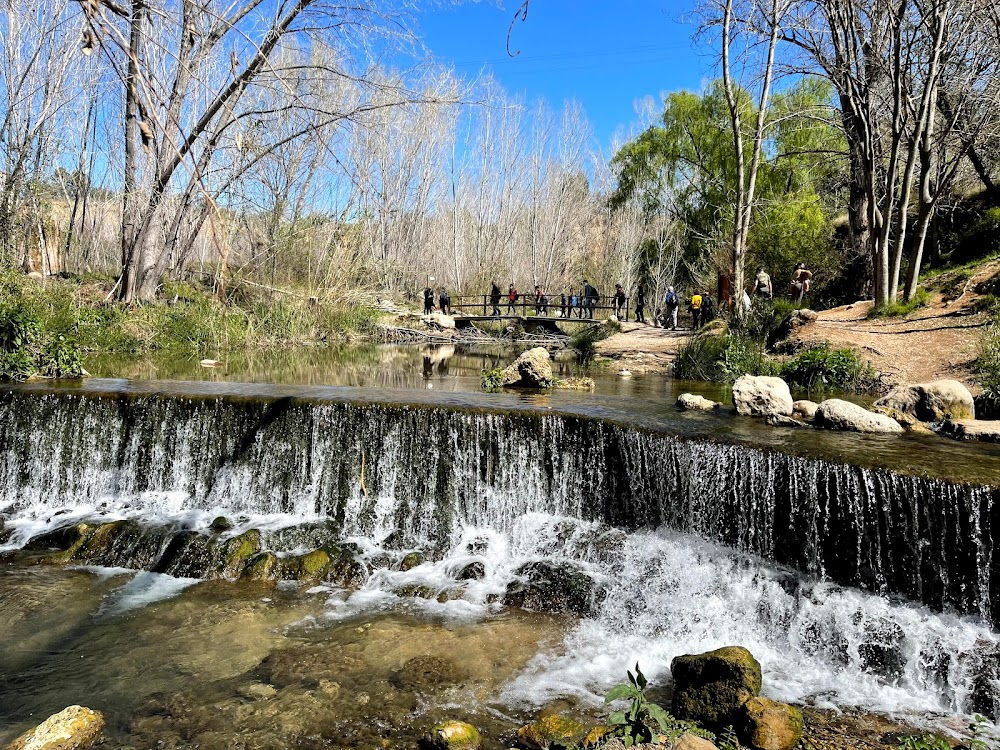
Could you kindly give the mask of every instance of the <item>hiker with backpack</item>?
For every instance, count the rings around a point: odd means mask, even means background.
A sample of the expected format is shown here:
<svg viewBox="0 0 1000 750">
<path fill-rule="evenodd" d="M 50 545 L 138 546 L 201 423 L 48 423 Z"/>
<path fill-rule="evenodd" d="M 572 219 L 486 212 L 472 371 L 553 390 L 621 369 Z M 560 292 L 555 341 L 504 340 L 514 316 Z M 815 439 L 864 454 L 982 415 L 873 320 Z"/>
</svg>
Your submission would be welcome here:
<svg viewBox="0 0 1000 750">
<path fill-rule="evenodd" d="M 671 330 L 676 330 L 678 322 L 678 313 L 680 301 L 672 286 L 669 286 L 664 300 L 665 304 L 666 319 L 670 321 Z M 666 320 L 663 326 L 666 327 Z"/>
</svg>

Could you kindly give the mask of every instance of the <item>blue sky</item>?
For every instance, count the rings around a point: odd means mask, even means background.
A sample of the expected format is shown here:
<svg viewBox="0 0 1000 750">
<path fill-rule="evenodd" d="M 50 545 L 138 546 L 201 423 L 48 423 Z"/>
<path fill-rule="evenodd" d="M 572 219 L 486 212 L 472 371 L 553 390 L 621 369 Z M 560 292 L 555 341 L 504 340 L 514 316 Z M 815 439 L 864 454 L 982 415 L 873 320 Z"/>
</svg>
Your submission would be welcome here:
<svg viewBox="0 0 1000 750">
<path fill-rule="evenodd" d="M 712 75 L 713 60 L 691 42 L 694 26 L 683 18 L 693 3 L 682 0 L 672 2 L 644 0 L 531 0 L 527 21 L 514 23 L 510 47 L 521 54 L 511 59 L 506 52 L 506 33 L 520 0 L 500 3 L 488 2 L 437 7 L 419 14 L 420 36 L 435 58 L 471 78 L 484 68 L 491 70 L 509 92 L 522 92 L 530 99 L 544 98 L 558 110 L 566 99 L 574 98 L 582 103 L 602 144 L 608 142 L 618 125 L 627 126 L 636 120 L 634 102 L 646 96 L 686 88 L 699 90 L 705 77 Z"/>
</svg>

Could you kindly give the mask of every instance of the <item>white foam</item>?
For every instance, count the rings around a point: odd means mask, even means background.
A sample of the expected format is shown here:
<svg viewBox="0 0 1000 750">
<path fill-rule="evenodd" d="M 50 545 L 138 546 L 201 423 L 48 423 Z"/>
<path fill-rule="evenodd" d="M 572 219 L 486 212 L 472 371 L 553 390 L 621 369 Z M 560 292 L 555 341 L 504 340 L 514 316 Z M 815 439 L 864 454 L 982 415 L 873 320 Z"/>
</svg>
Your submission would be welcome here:
<svg viewBox="0 0 1000 750">
<path fill-rule="evenodd" d="M 154 603 L 173 598 L 186 589 L 198 583 L 198 579 L 174 577 L 162 574 L 143 571 L 135 574 L 131 581 L 107 595 L 97 614 L 102 615 L 119 615 L 146 607 Z"/>
</svg>

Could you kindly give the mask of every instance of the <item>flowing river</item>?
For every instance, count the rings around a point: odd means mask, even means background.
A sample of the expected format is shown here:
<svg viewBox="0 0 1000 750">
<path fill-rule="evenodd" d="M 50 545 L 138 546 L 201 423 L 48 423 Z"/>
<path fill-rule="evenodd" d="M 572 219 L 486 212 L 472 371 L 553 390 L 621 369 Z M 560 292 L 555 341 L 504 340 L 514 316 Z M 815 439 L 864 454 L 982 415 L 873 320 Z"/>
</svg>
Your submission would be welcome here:
<svg viewBox="0 0 1000 750">
<path fill-rule="evenodd" d="M 860 708 L 931 724 L 974 712 L 993 711 L 999 670 L 1000 577 L 993 551 L 1000 534 L 1000 449 L 961 445 L 932 437 L 877 437 L 779 429 L 731 416 L 678 414 L 671 405 L 681 385 L 659 376 L 598 378 L 597 392 L 521 396 L 475 393 L 479 371 L 493 356 L 398 348 L 376 350 L 367 366 L 329 365 L 342 379 L 295 367 L 280 385 L 236 383 L 207 370 L 143 370 L 184 381 L 92 379 L 82 386 L 31 385 L 0 391 L 0 743 L 71 702 L 108 712 L 117 744 L 138 747 L 407 747 L 433 722 L 447 716 L 473 720 L 494 740 L 543 708 L 600 717 L 604 693 L 638 662 L 657 687 L 668 690 L 671 658 L 730 644 L 746 645 L 763 664 L 765 695 L 822 708 Z M 280 568 L 316 548 L 349 550 L 350 580 L 231 581 L 212 573 L 220 550 L 250 532 Z M 534 564 L 569 573 L 575 605 L 541 612 L 510 605 L 508 596 Z M 99 553 L 53 566 L 39 551 L 80 523 L 124 532 Z M 87 364 L 99 375 L 116 366 Z"/>
</svg>

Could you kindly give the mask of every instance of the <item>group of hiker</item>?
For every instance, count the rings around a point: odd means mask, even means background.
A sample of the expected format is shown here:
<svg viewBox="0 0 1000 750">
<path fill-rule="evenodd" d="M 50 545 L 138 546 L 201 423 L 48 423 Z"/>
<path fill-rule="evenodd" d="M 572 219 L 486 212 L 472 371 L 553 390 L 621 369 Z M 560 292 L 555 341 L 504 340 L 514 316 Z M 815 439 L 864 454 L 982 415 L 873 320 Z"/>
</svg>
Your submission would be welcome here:
<svg viewBox="0 0 1000 750">
<path fill-rule="evenodd" d="M 601 296 L 598 290 L 585 278 L 581 290 L 569 290 L 560 294 L 557 303 L 546 294 L 540 285 L 536 285 L 530 298 L 536 317 L 550 316 L 564 318 L 593 319 Z M 756 275 L 748 288 L 743 290 L 739 299 L 733 299 L 728 284 L 724 291 L 721 280 L 719 293 L 725 306 L 741 304 L 747 312 L 753 307 L 753 299 L 770 300 L 775 296 L 770 276 L 762 267 L 758 267 Z M 697 289 L 685 302 L 690 316 L 695 331 L 715 318 L 718 311 L 716 302 L 707 291 Z M 494 318 L 502 316 L 502 301 L 506 299 L 506 315 L 516 315 L 518 302 L 525 308 L 530 302 L 521 300 L 521 295 L 512 282 L 505 295 L 495 279 L 491 285 L 489 300 Z M 678 328 L 679 311 L 684 301 L 671 285 L 664 296 L 664 308 L 655 310 L 653 324 L 674 330 Z M 790 294 L 796 303 L 801 304 L 805 294 L 809 292 L 812 274 L 803 263 L 797 263 L 793 272 L 790 284 Z M 610 311 L 620 319 L 627 315 L 628 297 L 622 285 L 618 283 L 610 300 Z M 634 297 L 636 322 L 646 323 L 645 313 L 646 299 L 645 289 L 640 284 Z M 452 313 L 450 294 L 442 286 L 437 296 L 440 311 L 447 316 Z M 424 290 L 424 314 L 431 314 L 435 309 L 435 291 L 427 286 Z"/>
<path fill-rule="evenodd" d="M 535 286 L 532 300 L 536 316 L 547 316 L 551 314 L 557 317 L 567 318 L 592 319 L 600 297 L 600 292 L 584 278 L 581 291 L 570 290 L 568 295 L 565 291 L 560 295 L 558 305 L 551 299 L 539 285 Z M 503 294 L 498 283 L 495 279 L 491 285 L 489 297 L 492 308 L 492 316 L 501 317 L 501 300 L 506 297 L 506 314 L 516 314 L 521 296 L 514 284 L 510 284 L 506 294 Z M 623 303 L 625 298 L 624 291 L 621 291 Z"/>
</svg>

